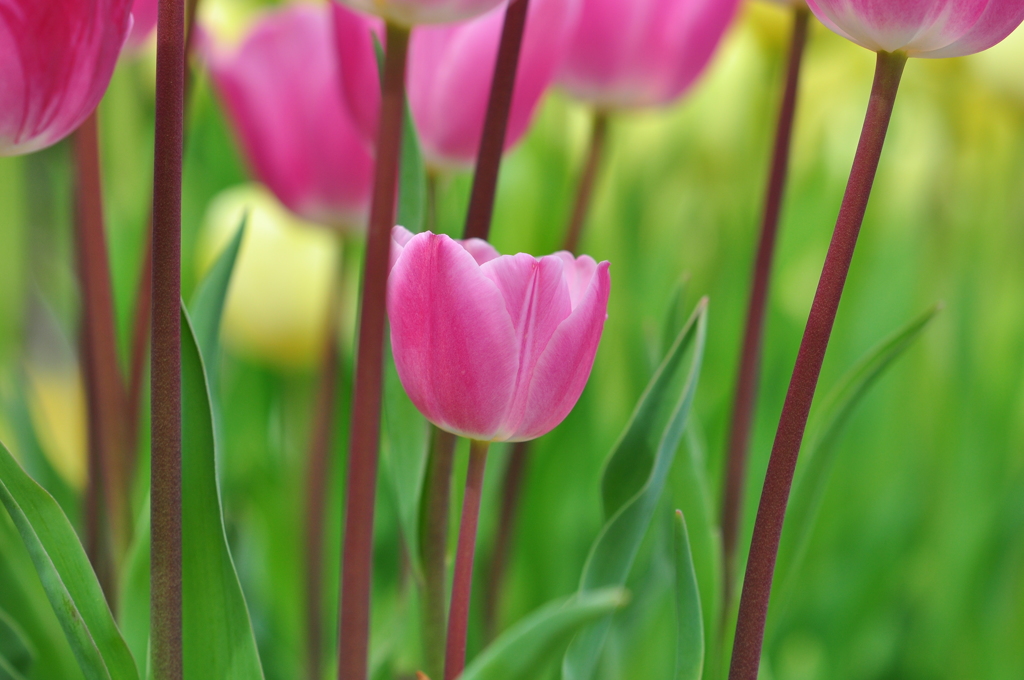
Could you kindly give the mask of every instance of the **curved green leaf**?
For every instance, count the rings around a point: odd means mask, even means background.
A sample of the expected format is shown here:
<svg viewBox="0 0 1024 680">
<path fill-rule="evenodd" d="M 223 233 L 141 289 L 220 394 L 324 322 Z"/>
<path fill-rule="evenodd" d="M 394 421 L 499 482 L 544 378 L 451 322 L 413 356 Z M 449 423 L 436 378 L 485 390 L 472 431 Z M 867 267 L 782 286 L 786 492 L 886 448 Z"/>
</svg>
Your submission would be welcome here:
<svg viewBox="0 0 1024 680">
<path fill-rule="evenodd" d="M 186 678 L 216 678 L 220 680 L 252 680 L 263 675 L 249 615 L 234 565 L 227 545 L 216 473 L 216 457 L 210 399 L 203 363 L 190 319 L 183 305 L 181 346 L 182 366 L 182 489 L 183 554 L 182 575 L 184 674 Z"/>
<path fill-rule="evenodd" d="M 544 663 L 565 646 L 573 634 L 583 626 L 599 618 L 610 614 L 627 603 L 628 597 L 625 591 L 619 588 L 608 588 L 579 594 L 550 603 L 537 610 L 512 627 L 478 655 L 462 674 L 459 680 L 531 680 L 537 677 Z"/>
<path fill-rule="evenodd" d="M 118 619 L 124 632 L 124 636 L 140 670 L 146 668 L 148 662 L 150 603 L 150 549 L 151 541 L 150 518 L 150 499 L 147 495 L 135 524 L 135 535 L 124 563 L 119 586 L 118 609 Z"/>
<path fill-rule="evenodd" d="M 25 632 L 18 623 L 11 618 L 4 610 L 0 609 L 0 659 L 6 662 L 12 670 L 26 674 L 33 664 L 36 654 L 34 647 Z"/>
<path fill-rule="evenodd" d="M 8 661 L 1 653 L 0 656 L 0 680 L 27 680 L 24 676 L 13 663 Z"/>
<path fill-rule="evenodd" d="M 115 623 L 95 574 L 73 528 L 53 497 L 26 474 L 5 447 L 0 443 L 0 500 L 7 510 L 28 550 L 44 589 L 85 677 L 89 680 L 138 680 L 138 672 L 130 652 Z"/>
<path fill-rule="evenodd" d="M 808 431 L 812 433 L 800 459 L 787 512 L 786 523 L 781 539 L 777 571 L 785 580 L 773 599 L 783 603 L 792 588 L 797 568 L 805 553 L 819 512 L 828 478 L 834 463 L 838 449 L 836 444 L 843 427 L 865 395 L 896 359 L 900 357 L 921 334 L 943 308 L 941 302 L 915 318 L 871 350 L 843 376 L 814 413 Z M 771 621 L 776 620 L 782 607 L 773 604 Z"/>
<path fill-rule="evenodd" d="M 686 523 L 682 511 L 678 509 L 675 514 L 674 528 L 675 586 L 677 617 L 677 639 L 676 680 L 701 680 L 704 661 L 704 629 L 702 607 Z"/>
<path fill-rule="evenodd" d="M 610 517 L 592 547 L 581 577 L 580 592 L 624 584 L 652 519 L 682 437 L 696 390 L 704 353 L 707 323 L 707 302 L 705 298 L 699 303 L 690 320 L 683 329 L 641 399 L 626 430 L 613 450 L 605 470 L 603 485 L 606 513 Z M 611 616 L 606 616 L 578 634 L 564 657 L 562 669 L 564 680 L 585 680 L 593 676 L 611 623 Z M 690 369 L 680 390 L 670 389 L 689 347 L 693 349 Z"/>
</svg>

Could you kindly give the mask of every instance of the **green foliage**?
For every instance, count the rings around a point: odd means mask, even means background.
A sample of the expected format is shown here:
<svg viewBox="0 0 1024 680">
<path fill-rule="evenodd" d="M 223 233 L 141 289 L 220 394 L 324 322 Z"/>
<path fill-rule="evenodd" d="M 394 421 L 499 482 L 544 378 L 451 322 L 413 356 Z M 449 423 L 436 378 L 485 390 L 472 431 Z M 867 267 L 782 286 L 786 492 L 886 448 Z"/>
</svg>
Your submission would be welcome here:
<svg viewBox="0 0 1024 680">
<path fill-rule="evenodd" d="M 186 491 L 182 499 L 182 583 L 184 672 L 187 677 L 214 677 L 226 680 L 250 680 L 264 677 L 247 608 L 227 543 L 224 527 L 216 469 L 216 451 L 210 399 L 202 360 L 191 322 L 183 306 L 182 312 L 182 486 Z"/>
<path fill-rule="evenodd" d="M 19 678 L 21 673 L 27 673 L 35 661 L 36 652 L 31 642 L 18 623 L 11 618 L 7 613 L 0 609 L 0 678 L 6 667 L 7 674 Z"/>
<path fill-rule="evenodd" d="M 575 632 L 588 623 L 610 614 L 627 603 L 628 597 L 622 589 L 610 588 L 582 593 L 547 604 L 512 627 L 476 657 L 460 676 L 461 680 L 533 680 L 553 655 L 562 651 Z"/>
<path fill-rule="evenodd" d="M 680 443 L 696 390 L 703 358 L 707 327 L 707 302 L 702 301 L 678 337 L 638 404 L 631 420 L 608 459 L 603 478 L 604 506 L 607 522 L 593 545 L 581 576 L 580 591 L 585 592 L 598 588 L 624 584 L 653 516 Z M 565 680 L 584 680 L 593 676 L 611 623 L 609 616 L 578 634 L 567 652 L 562 667 Z M 670 390 L 687 353 L 692 346 L 692 358 L 682 389 Z"/>
<path fill-rule="evenodd" d="M 682 512 L 677 510 L 674 519 L 675 585 L 677 624 L 676 680 L 701 680 L 704 665 L 705 639 L 702 608 L 687 528 L 685 519 Z"/>
<path fill-rule="evenodd" d="M 87 680 L 138 680 L 139 675 L 130 652 L 115 623 L 95 574 L 73 528 L 54 499 L 25 473 L 4 446 L 0 443 L 0 499 L 21 535 L 55 613 Z"/>
</svg>

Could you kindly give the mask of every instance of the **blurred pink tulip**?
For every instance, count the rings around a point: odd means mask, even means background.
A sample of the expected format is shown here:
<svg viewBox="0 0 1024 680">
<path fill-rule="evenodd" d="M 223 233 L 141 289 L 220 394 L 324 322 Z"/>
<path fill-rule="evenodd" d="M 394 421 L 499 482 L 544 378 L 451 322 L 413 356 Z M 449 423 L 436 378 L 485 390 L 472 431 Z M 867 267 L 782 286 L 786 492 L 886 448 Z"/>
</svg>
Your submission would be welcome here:
<svg viewBox="0 0 1024 680">
<path fill-rule="evenodd" d="M 506 0 L 341 0 L 346 4 L 356 9 L 375 15 L 399 25 L 409 27 L 425 24 L 447 23 L 466 20 L 484 13 L 500 5 L 506 4 Z"/>
<path fill-rule="evenodd" d="M 386 40 L 384 25 L 380 19 L 355 12 L 333 0 L 330 4 L 333 17 L 334 33 L 344 97 L 348 108 L 360 132 L 371 147 L 375 144 L 381 98 L 380 74 L 377 58 L 374 35 L 384 48 Z"/>
<path fill-rule="evenodd" d="M 388 283 L 388 312 L 391 324 L 391 339 L 398 374 L 410 398 L 431 422 L 452 433 L 482 441 L 523 441 L 537 438 L 557 426 L 574 407 L 589 377 L 606 319 L 610 285 L 609 264 L 561 252 L 538 259 L 526 254 L 500 256 L 482 242 L 457 243 L 448 237 L 427 232 L 412 236 L 402 228 L 395 228 L 393 247 L 398 253 Z"/>
<path fill-rule="evenodd" d="M 105 92 L 131 24 L 130 13 L 131 0 L 0 0 L 0 156 L 24 154 L 50 146 L 74 131 L 94 110 Z"/>
<path fill-rule="evenodd" d="M 482 134 L 505 12 L 505 7 L 499 7 L 481 17 L 460 24 L 416 29 L 411 40 L 408 79 L 409 102 L 426 158 L 436 166 L 469 166 L 475 161 Z M 505 142 L 506 149 L 516 143 L 527 130 L 537 103 L 552 81 L 565 52 L 565 46 L 577 22 L 580 0 L 531 0 Z"/>
<path fill-rule="evenodd" d="M 1002 41 L 1024 20 L 1024 0 L 808 0 L 808 4 L 817 17 L 833 31 L 866 48 L 875 51 L 903 51 L 912 57 L 933 58 L 956 57 L 983 51 Z"/>
<path fill-rule="evenodd" d="M 137 49 L 144 45 L 156 28 L 158 16 L 158 0 L 135 0 L 132 9 L 133 25 L 128 38 L 127 45 L 128 49 Z"/>
<path fill-rule="evenodd" d="M 684 94 L 704 71 L 736 12 L 740 0 L 584 0 L 581 16 L 558 77 L 559 84 L 575 97 L 603 109 L 637 108 L 667 104 Z"/>
<path fill-rule="evenodd" d="M 373 159 L 370 149 L 355 125 L 341 92 L 334 37 L 327 7 L 296 4 L 265 16 L 235 51 L 221 51 L 206 33 L 198 35 L 200 49 L 204 53 L 216 87 L 254 174 L 293 212 L 313 223 L 362 230 L 372 185 Z"/>
</svg>

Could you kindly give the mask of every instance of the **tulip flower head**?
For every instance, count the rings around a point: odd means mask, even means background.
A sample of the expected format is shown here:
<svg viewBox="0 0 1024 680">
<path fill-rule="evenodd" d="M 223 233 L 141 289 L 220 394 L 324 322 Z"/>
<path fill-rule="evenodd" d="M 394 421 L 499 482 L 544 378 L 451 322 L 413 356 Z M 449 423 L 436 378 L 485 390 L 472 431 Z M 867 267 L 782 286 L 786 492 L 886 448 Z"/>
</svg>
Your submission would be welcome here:
<svg viewBox="0 0 1024 680">
<path fill-rule="evenodd" d="M 24 154 L 50 146 L 74 131 L 95 110 L 107 87 L 131 24 L 131 0 L 0 0 L 0 156 Z"/>
<path fill-rule="evenodd" d="M 1002 41 L 1024 20 L 1024 0 L 808 0 L 808 4 L 819 20 L 836 33 L 870 50 L 889 52 L 901 51 L 912 57 L 937 58 L 964 56 L 985 50 Z"/>
<path fill-rule="evenodd" d="M 557 426 L 573 408 L 589 377 L 605 323 L 610 286 L 609 264 L 563 252 L 537 259 L 527 254 L 502 256 L 478 239 L 462 243 L 426 231 L 415 236 L 396 226 L 392 242 L 394 264 L 389 277 L 387 306 L 391 327 L 391 340 L 398 374 L 412 401 L 431 422 L 450 432 L 481 441 L 523 441 L 537 438 Z"/>
<path fill-rule="evenodd" d="M 739 0 L 584 0 L 580 19 L 558 76 L 558 83 L 574 97 L 604 109 L 626 109 L 665 105 L 683 95 L 703 73 L 732 20 L 739 4 Z"/>
<path fill-rule="evenodd" d="M 432 165 L 462 167 L 470 166 L 475 160 L 481 139 L 505 12 L 502 6 L 481 17 L 458 24 L 417 29 L 411 38 L 408 83 L 410 105 L 425 155 Z M 527 130 L 537 104 L 552 81 L 565 53 L 565 46 L 577 22 L 580 0 L 531 0 L 521 51 L 505 143 L 506 148 L 515 144 Z"/>
<path fill-rule="evenodd" d="M 449 23 L 466 20 L 482 14 L 500 5 L 505 5 L 507 0 L 343 0 L 344 3 L 358 10 L 372 14 L 401 26 L 410 27 L 425 24 Z"/>
<path fill-rule="evenodd" d="M 134 0 L 132 8 L 133 25 L 127 40 L 127 47 L 136 50 L 142 47 L 153 33 L 157 25 L 159 0 Z"/>
<path fill-rule="evenodd" d="M 256 177 L 268 186 L 289 209 L 309 222 L 355 230 L 363 228 L 372 186 L 373 157 L 342 97 L 331 18 L 326 7 L 297 4 L 264 16 L 236 50 L 221 49 L 207 33 L 199 36 L 212 77 L 244 153 Z"/>
</svg>

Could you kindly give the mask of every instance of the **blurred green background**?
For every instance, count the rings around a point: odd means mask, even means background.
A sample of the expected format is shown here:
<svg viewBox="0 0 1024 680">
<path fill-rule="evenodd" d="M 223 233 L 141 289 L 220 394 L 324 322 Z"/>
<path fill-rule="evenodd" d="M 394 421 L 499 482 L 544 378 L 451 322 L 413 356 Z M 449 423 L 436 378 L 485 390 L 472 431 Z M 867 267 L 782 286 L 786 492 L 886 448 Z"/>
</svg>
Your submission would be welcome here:
<svg viewBox="0 0 1024 680">
<path fill-rule="evenodd" d="M 939 300 L 946 309 L 860 405 L 844 432 L 806 560 L 799 565 L 786 607 L 774 613 L 766 647 L 766 675 L 780 680 L 1024 678 L 1024 207 L 1024 30 L 992 52 L 965 59 L 910 62 L 822 378 L 821 393 L 881 339 Z M 583 251 L 612 263 L 613 286 L 609 320 L 590 384 L 566 423 L 535 444 L 501 613 L 504 626 L 575 587 L 588 549 L 600 527 L 600 467 L 660 357 L 662 329 L 676 282 L 688 274 L 687 305 L 710 296 L 709 344 L 688 443 L 704 452 L 716 505 L 740 339 L 789 24 L 787 12 L 773 5 L 749 3 L 702 83 L 671 110 L 620 115 L 612 120 L 610 150 L 583 242 Z M 69 149 L 67 143 L 32 156 L 0 161 L 0 435 L 75 518 L 84 473 L 85 425 L 75 352 L 79 304 L 71 250 Z M 301 536 L 304 465 L 317 357 L 263 343 L 244 328 L 227 328 L 221 381 L 220 468 L 229 539 L 250 607 L 268 679 L 299 678 L 303 655 Z M 856 145 L 873 71 L 873 56 L 815 24 L 811 35 L 796 128 L 794 158 L 768 315 L 762 387 L 752 452 L 743 546 L 747 544 L 778 415 Z M 152 165 L 152 55 L 124 60 L 100 109 L 107 221 L 121 341 L 127 347 L 149 205 Z M 540 107 L 533 131 L 503 166 L 492 241 L 502 252 L 548 253 L 560 243 L 588 133 L 588 112 L 555 91 Z M 693 506 L 692 484 L 679 457 L 662 514 L 630 579 L 634 602 L 619 616 L 603 669 L 607 679 L 670 677 L 674 656 L 671 601 L 661 595 L 673 576 L 664 549 L 671 507 Z M 208 205 L 222 191 L 249 179 L 207 79 L 200 78 L 192 111 L 186 153 L 183 235 L 184 298 L 189 299 L 221 226 L 203 226 Z M 382 473 L 376 540 L 374 648 L 385 675 L 409 672 L 416 618 L 403 598 L 403 558 L 393 496 Z M 286 309 L 318 298 L 330 275 L 297 277 L 312 262 L 331 261 L 332 238 L 297 234 L 277 266 L 257 275 L 295 295 L 263 298 L 253 277 L 234 280 L 231 301 L 272 327 L 279 317 L 315 349 L 323 311 L 307 304 L 309 319 L 285 317 Z M 339 406 L 333 486 L 328 600 L 335 602 L 348 387 Z M 498 447 L 488 470 L 477 575 L 482 577 L 493 542 L 506 451 Z M 440 181 L 439 230 L 460 232 L 471 178 L 461 174 Z M 696 555 L 703 591 L 710 589 L 707 555 Z M 358 262 L 359 246 L 353 243 L 345 263 Z M 351 349 L 351 312 L 344 325 Z"/>
</svg>

